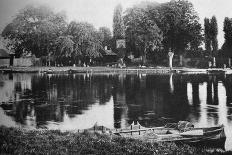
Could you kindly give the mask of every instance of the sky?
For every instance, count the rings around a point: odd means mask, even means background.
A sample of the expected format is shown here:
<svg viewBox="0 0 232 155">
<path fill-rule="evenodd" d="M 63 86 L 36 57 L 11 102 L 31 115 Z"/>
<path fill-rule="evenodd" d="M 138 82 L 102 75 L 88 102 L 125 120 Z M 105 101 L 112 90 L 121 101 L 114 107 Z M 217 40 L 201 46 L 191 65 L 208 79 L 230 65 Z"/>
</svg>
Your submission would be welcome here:
<svg viewBox="0 0 232 155">
<path fill-rule="evenodd" d="M 48 5 L 56 12 L 65 11 L 69 21 L 73 20 L 80 21 L 84 21 L 88 22 L 92 24 L 97 28 L 104 26 L 109 27 L 112 31 L 113 15 L 114 8 L 117 4 L 121 3 L 124 10 L 138 3 L 145 0 L 40 0 L 0 0 L 0 31 L 2 31 L 5 26 L 13 19 L 16 13 L 27 5 L 31 4 L 35 4 L 37 5 L 42 4 Z M 214 15 L 217 17 L 219 33 L 218 37 L 219 45 L 220 48 L 224 41 L 223 24 L 224 18 L 228 17 L 232 18 L 232 0 L 188 0 L 193 3 L 195 10 L 197 11 L 200 18 L 200 22 L 202 25 L 205 17 L 210 18 Z M 159 3 L 166 2 L 170 0 L 146 0 L 147 1 L 155 1 Z"/>
</svg>

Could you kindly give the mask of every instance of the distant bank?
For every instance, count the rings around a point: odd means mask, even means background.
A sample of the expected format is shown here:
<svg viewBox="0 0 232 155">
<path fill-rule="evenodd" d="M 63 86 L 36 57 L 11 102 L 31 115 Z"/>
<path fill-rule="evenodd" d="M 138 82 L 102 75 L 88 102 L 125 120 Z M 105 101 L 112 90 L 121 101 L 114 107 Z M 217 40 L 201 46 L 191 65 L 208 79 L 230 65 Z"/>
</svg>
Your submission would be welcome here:
<svg viewBox="0 0 232 155">
<path fill-rule="evenodd" d="M 151 67 L 131 67 L 123 68 L 105 67 L 10 67 L 8 68 L 0 68 L 0 72 L 7 73 L 52 73 L 50 74 L 63 73 L 169 73 L 170 71 L 171 70 L 167 67 L 155 67 L 157 68 Z"/>
<path fill-rule="evenodd" d="M 192 74 L 212 74 L 217 73 L 232 74 L 232 69 L 228 68 L 216 68 L 202 69 L 194 68 L 174 67 L 171 71 L 169 67 L 126 67 L 122 68 L 114 67 L 105 67 L 101 66 L 93 67 L 73 67 L 69 66 L 67 67 L 14 67 L 0 68 L 0 73 L 38 73 L 57 74 L 61 74 L 82 73 L 98 73 L 102 74 L 107 73 L 112 74 L 116 73 L 139 74 L 167 74 L 171 73 Z"/>
</svg>

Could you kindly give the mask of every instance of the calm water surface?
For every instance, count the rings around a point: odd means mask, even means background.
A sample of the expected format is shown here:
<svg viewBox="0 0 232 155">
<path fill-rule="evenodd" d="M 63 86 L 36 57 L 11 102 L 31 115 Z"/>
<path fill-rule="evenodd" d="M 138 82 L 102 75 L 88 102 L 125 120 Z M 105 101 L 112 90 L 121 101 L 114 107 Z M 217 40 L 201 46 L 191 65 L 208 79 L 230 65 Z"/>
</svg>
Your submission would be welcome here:
<svg viewBox="0 0 232 155">
<path fill-rule="evenodd" d="M 85 129 L 93 126 L 95 122 L 111 128 L 122 128 L 127 126 L 134 121 L 138 121 L 144 126 L 148 127 L 161 125 L 160 117 L 165 117 L 172 118 L 177 121 L 182 120 L 189 120 L 197 127 L 207 127 L 224 124 L 226 128 L 226 134 L 227 138 L 225 146 L 226 150 L 232 150 L 232 75 L 186 75 L 148 75 L 142 74 L 136 75 L 127 75 L 123 74 L 115 75 L 110 74 L 98 75 L 83 74 L 65 75 L 29 74 L 0 74 L 0 125 L 13 126 L 18 126 L 26 128 L 42 128 L 68 130 L 77 129 Z"/>
</svg>

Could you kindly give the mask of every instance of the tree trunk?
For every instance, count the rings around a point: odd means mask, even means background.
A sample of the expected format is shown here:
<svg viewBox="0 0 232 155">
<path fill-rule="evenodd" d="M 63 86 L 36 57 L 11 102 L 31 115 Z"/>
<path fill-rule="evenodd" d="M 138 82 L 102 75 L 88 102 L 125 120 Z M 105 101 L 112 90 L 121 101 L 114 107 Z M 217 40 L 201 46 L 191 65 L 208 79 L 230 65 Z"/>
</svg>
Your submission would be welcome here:
<svg viewBox="0 0 232 155">
<path fill-rule="evenodd" d="M 143 58 L 143 64 L 146 64 L 147 60 L 146 56 L 147 54 L 147 46 L 145 45 L 144 53 Z"/>
</svg>

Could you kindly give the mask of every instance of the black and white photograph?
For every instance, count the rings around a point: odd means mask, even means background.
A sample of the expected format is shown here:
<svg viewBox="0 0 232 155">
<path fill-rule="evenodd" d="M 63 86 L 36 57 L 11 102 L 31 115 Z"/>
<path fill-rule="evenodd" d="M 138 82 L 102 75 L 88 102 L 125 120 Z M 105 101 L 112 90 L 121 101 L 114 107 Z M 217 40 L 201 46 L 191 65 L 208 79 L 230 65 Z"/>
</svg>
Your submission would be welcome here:
<svg viewBox="0 0 232 155">
<path fill-rule="evenodd" d="M 0 0 L 0 154 L 9 155 L 108 155 L 223 155 L 232 155 L 232 0 L 226 0 Z"/>
</svg>

